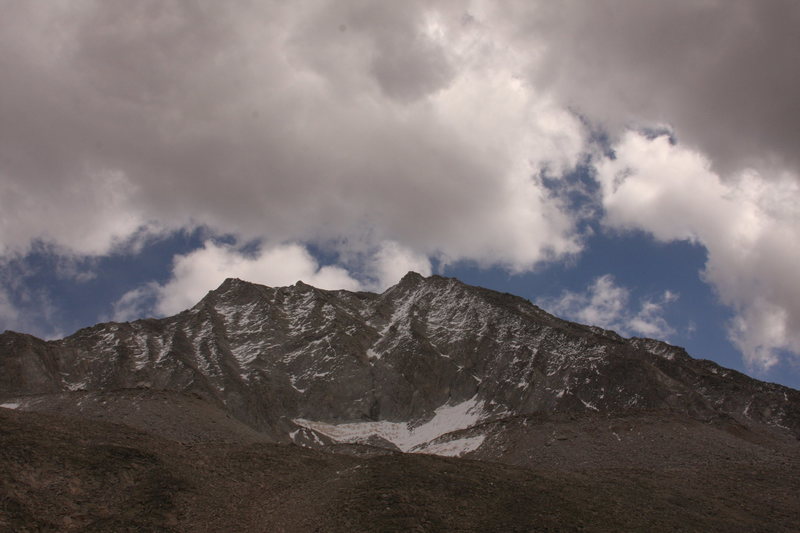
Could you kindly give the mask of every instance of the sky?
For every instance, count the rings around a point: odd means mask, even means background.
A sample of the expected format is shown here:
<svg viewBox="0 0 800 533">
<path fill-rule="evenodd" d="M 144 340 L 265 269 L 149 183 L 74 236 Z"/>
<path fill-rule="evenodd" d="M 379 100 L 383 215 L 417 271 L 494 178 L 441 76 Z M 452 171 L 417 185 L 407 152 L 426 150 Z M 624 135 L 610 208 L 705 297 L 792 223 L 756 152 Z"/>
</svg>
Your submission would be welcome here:
<svg viewBox="0 0 800 533">
<path fill-rule="evenodd" d="M 465 282 L 517 294 L 562 317 L 615 330 L 623 335 L 659 338 L 758 378 L 800 388 L 800 83 L 800 4 L 793 0 L 765 0 L 421 1 L 322 0 L 213 2 L 96 0 L 0 1 L 0 327 L 54 339 L 101 321 L 170 315 L 190 307 L 228 276 L 279 287 L 300 280 L 322 288 L 383 291 L 408 271 L 457 277 Z"/>
</svg>

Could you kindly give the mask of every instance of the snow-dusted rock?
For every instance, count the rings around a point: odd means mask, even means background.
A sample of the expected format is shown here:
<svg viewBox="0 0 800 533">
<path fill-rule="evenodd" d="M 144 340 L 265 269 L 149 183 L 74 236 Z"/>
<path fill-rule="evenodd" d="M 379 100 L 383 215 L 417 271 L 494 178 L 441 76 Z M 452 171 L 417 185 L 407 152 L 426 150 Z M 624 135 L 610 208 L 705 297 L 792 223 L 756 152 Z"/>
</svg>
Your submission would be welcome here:
<svg viewBox="0 0 800 533">
<path fill-rule="evenodd" d="M 190 309 L 172 317 L 96 325 L 54 342 L 11 332 L 0 335 L 0 404 L 22 405 L 20 398 L 35 394 L 139 388 L 194 392 L 277 441 L 324 445 L 328 443 L 380 443 L 404 451 L 457 455 L 473 453 L 492 439 L 478 427 L 502 427 L 498 420 L 532 414 L 565 413 L 608 415 L 662 409 L 703 421 L 724 415 L 745 422 L 770 424 L 800 435 L 800 392 L 755 380 L 707 361 L 691 359 L 682 349 L 651 339 L 623 339 L 615 333 L 558 319 L 521 298 L 463 284 L 455 279 L 409 273 L 396 285 L 380 294 L 320 290 L 300 282 L 291 287 L 272 288 L 230 278 Z"/>
</svg>

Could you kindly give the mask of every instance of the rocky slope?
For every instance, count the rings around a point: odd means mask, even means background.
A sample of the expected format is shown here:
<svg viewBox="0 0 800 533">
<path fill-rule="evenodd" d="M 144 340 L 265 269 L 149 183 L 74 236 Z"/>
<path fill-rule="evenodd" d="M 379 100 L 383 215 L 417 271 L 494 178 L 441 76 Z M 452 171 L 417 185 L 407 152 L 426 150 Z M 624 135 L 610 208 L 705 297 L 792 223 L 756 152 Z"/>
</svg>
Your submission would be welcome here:
<svg viewBox="0 0 800 533">
<path fill-rule="evenodd" d="M 53 342 L 11 332 L 0 335 L 0 404 L 6 407 L 96 416 L 105 409 L 111 412 L 135 411 L 157 391 L 187 393 L 258 432 L 266 440 L 315 447 L 364 444 L 390 449 L 534 464 L 538 446 L 555 442 L 562 451 L 570 440 L 554 429 L 556 424 L 593 427 L 593 438 L 583 446 L 608 459 L 618 455 L 612 444 L 653 430 L 653 441 L 671 433 L 671 424 L 684 424 L 687 444 L 699 428 L 714 432 L 712 441 L 722 443 L 734 433 L 743 444 L 766 434 L 780 442 L 800 438 L 800 391 L 758 381 L 708 361 L 690 358 L 683 349 L 650 339 L 624 339 L 612 332 L 560 320 L 519 297 L 465 285 L 454 279 L 409 273 L 395 286 L 380 294 L 320 290 L 299 282 L 291 287 L 271 288 L 230 278 L 191 309 L 169 318 L 100 324 Z M 122 398 L 113 391 L 140 390 Z M 112 394 L 113 409 L 101 396 Z"/>
</svg>

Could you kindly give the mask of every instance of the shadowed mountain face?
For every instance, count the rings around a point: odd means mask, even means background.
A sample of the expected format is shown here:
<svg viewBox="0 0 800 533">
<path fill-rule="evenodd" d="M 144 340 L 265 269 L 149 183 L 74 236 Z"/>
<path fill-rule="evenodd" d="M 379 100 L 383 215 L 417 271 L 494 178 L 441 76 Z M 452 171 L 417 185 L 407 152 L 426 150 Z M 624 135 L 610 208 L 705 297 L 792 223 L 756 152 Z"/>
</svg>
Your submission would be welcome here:
<svg viewBox="0 0 800 533">
<path fill-rule="evenodd" d="M 617 443 L 646 426 L 658 433 L 673 422 L 693 427 L 715 427 L 729 435 L 731 430 L 800 437 L 800 392 L 789 388 L 757 381 L 708 361 L 692 359 L 681 349 L 653 339 L 624 339 L 612 332 L 560 320 L 521 298 L 463 284 L 454 279 L 409 273 L 395 286 L 380 294 L 320 290 L 299 282 L 292 287 L 272 288 L 230 278 L 190 309 L 172 317 L 96 325 L 59 341 L 45 341 L 9 331 L 0 336 L 0 404 L 25 410 L 53 410 L 90 415 L 106 406 L 113 391 L 134 389 L 191 393 L 272 441 L 313 446 L 364 444 L 392 449 L 527 463 L 521 450 L 559 440 L 555 426 L 545 430 L 536 420 L 569 425 L 573 420 L 623 420 L 622 426 L 600 422 L 596 431 Z"/>
</svg>

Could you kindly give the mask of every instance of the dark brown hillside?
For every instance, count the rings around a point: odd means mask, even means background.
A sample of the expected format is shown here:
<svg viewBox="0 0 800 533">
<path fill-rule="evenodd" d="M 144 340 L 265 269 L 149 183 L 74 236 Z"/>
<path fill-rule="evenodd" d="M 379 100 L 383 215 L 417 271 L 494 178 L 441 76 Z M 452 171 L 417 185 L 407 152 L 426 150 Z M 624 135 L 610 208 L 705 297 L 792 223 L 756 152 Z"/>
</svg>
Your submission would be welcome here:
<svg viewBox="0 0 800 533">
<path fill-rule="evenodd" d="M 796 456 L 780 455 L 752 463 L 736 459 L 684 468 L 622 468 L 599 465 L 588 467 L 545 465 L 533 470 L 485 462 L 400 453 L 363 458 L 325 453 L 293 446 L 212 442 L 185 443 L 164 439 L 119 424 L 0 409 L 0 469 L 3 473 L 0 497 L 0 531 L 145 531 L 174 532 L 329 531 L 333 532 L 408 531 L 797 531 L 800 502 L 800 465 Z"/>
</svg>

